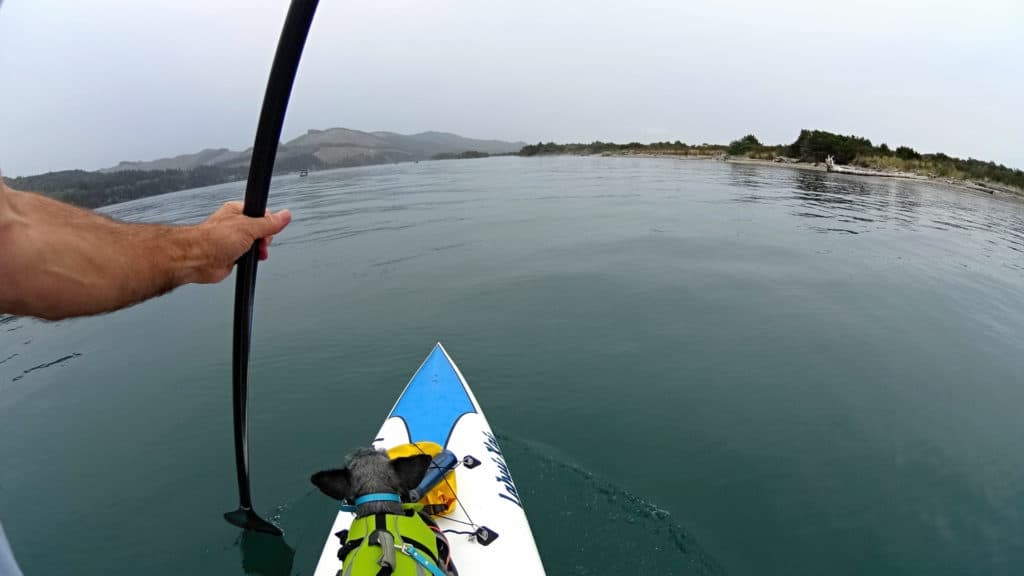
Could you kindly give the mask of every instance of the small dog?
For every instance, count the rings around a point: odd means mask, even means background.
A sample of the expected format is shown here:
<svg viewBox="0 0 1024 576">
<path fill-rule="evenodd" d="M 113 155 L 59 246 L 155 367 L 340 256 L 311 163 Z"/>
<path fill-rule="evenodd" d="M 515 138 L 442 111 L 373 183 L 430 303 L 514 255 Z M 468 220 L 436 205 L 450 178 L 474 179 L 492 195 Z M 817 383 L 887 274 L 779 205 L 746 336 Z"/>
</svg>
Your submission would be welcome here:
<svg viewBox="0 0 1024 576">
<path fill-rule="evenodd" d="M 311 477 L 311 482 L 325 494 L 337 500 L 354 502 L 359 496 L 375 493 L 389 493 L 398 494 L 404 501 L 408 499 L 408 493 L 416 487 L 424 476 L 432 460 L 431 456 L 424 454 L 390 460 L 385 452 L 369 448 L 358 450 L 350 456 L 348 466 L 342 469 L 327 470 L 318 472 Z M 356 511 L 357 518 L 380 513 L 400 515 L 404 513 L 401 502 L 378 501 L 361 504 Z"/>
<path fill-rule="evenodd" d="M 430 455 L 423 454 L 391 460 L 385 452 L 370 448 L 358 450 L 350 456 L 346 468 L 316 472 L 310 479 L 323 493 L 335 499 L 355 503 L 355 517 L 349 529 L 338 533 L 342 544 L 338 555 L 343 563 L 345 574 L 377 574 L 384 573 L 394 576 L 418 574 L 426 567 L 431 574 L 459 575 L 450 556 L 450 546 L 436 523 L 421 511 L 408 510 L 402 504 L 409 501 L 409 492 L 415 489 L 423 479 L 433 459 Z M 368 496 L 372 501 L 359 502 L 359 497 Z"/>
</svg>

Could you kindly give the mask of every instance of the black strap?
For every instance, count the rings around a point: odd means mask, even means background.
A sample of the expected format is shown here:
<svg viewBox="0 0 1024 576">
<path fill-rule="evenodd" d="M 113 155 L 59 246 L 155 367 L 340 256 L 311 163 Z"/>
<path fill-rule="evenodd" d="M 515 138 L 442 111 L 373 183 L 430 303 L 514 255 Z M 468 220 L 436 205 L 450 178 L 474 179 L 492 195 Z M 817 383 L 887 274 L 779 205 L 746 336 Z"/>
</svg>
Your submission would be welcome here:
<svg viewBox="0 0 1024 576">
<path fill-rule="evenodd" d="M 450 507 L 446 504 L 429 504 L 423 506 L 423 513 L 427 515 L 441 515 Z"/>
<path fill-rule="evenodd" d="M 374 515 L 375 529 L 374 533 L 371 533 L 371 537 L 378 532 L 388 532 L 387 525 L 387 513 L 378 513 Z M 391 566 L 383 565 L 377 573 L 376 576 L 391 576 L 395 568 Z M 380 546 L 379 540 L 376 545 Z"/>
<path fill-rule="evenodd" d="M 429 527 L 434 528 L 438 528 L 438 524 L 429 514 L 429 512 L 426 512 L 426 505 L 423 511 L 418 515 Z"/>
<path fill-rule="evenodd" d="M 361 545 L 363 541 L 363 538 L 358 538 L 345 542 L 340 548 L 338 554 L 338 558 L 343 562 L 350 553 Z"/>
</svg>

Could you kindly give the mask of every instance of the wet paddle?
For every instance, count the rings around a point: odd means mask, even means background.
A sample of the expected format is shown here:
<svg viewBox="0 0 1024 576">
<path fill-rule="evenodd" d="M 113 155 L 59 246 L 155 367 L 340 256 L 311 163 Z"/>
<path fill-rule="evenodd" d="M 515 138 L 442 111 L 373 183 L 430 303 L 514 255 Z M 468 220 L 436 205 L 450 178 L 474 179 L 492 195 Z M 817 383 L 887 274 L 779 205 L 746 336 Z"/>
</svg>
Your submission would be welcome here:
<svg viewBox="0 0 1024 576">
<path fill-rule="evenodd" d="M 292 0 L 283 27 L 273 62 L 263 101 L 250 163 L 243 213 L 251 217 L 264 217 L 274 162 L 290 95 L 305 42 L 319 0 Z M 233 338 L 233 406 L 235 458 L 240 502 L 239 508 L 224 515 L 228 522 L 241 528 L 277 535 L 283 534 L 278 527 L 260 517 L 254 512 L 250 487 L 247 439 L 247 381 L 254 293 L 259 247 L 257 242 L 237 262 Z"/>
</svg>

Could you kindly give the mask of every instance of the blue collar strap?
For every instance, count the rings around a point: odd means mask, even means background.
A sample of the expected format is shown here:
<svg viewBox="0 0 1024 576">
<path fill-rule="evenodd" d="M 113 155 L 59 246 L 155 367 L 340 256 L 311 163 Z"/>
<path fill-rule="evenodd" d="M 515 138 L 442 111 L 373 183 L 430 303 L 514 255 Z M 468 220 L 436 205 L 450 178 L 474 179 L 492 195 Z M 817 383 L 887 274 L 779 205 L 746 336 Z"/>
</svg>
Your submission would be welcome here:
<svg viewBox="0 0 1024 576">
<path fill-rule="evenodd" d="M 356 506 L 372 502 L 382 501 L 401 502 L 401 499 L 399 495 L 394 493 L 371 493 L 357 498 L 355 501 Z"/>
<path fill-rule="evenodd" d="M 386 502 L 396 502 L 401 503 L 401 498 L 398 494 L 392 493 L 372 493 L 358 497 L 355 501 L 353 505 L 344 504 L 339 508 L 343 511 L 350 512 L 355 512 L 357 507 L 363 504 L 385 501 Z"/>
</svg>

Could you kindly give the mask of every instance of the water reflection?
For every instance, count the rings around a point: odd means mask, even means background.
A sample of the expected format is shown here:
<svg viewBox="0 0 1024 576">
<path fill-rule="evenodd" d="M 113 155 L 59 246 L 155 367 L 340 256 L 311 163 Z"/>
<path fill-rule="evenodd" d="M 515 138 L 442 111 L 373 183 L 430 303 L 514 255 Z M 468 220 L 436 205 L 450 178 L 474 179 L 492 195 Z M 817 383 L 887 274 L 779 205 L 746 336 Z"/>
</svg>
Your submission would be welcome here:
<svg viewBox="0 0 1024 576">
<path fill-rule="evenodd" d="M 729 183 L 735 186 L 746 189 L 761 189 L 773 183 L 766 182 L 764 178 L 764 170 L 762 167 L 737 164 L 729 164 Z"/>
<path fill-rule="evenodd" d="M 805 224 L 807 228 L 816 232 L 855 235 L 880 230 L 904 230 L 977 231 L 996 235 L 1015 252 L 1024 252 L 1024 205 L 1017 198 L 1002 198 L 995 200 L 937 182 L 861 177 L 798 169 L 780 169 L 773 167 L 730 165 L 726 180 L 736 190 L 730 201 L 741 203 L 781 204 L 792 208 L 791 214 L 812 221 Z M 989 244 L 1002 244 L 989 239 Z"/>
<path fill-rule="evenodd" d="M 242 569 L 245 574 L 256 576 L 287 576 L 291 573 L 294 561 L 295 552 L 282 537 L 250 531 L 244 531 L 239 538 L 239 545 L 241 552 Z"/>
<path fill-rule="evenodd" d="M 855 235 L 869 230 L 866 225 L 884 219 L 884 214 L 890 211 L 891 205 L 887 196 L 877 194 L 865 183 L 856 181 L 850 182 L 837 181 L 832 175 L 820 172 L 802 171 L 796 173 L 792 179 L 795 188 L 791 197 L 799 202 L 801 209 L 793 213 L 798 216 L 834 221 L 841 224 L 809 225 L 811 229 L 820 232 L 831 232 Z"/>
</svg>

